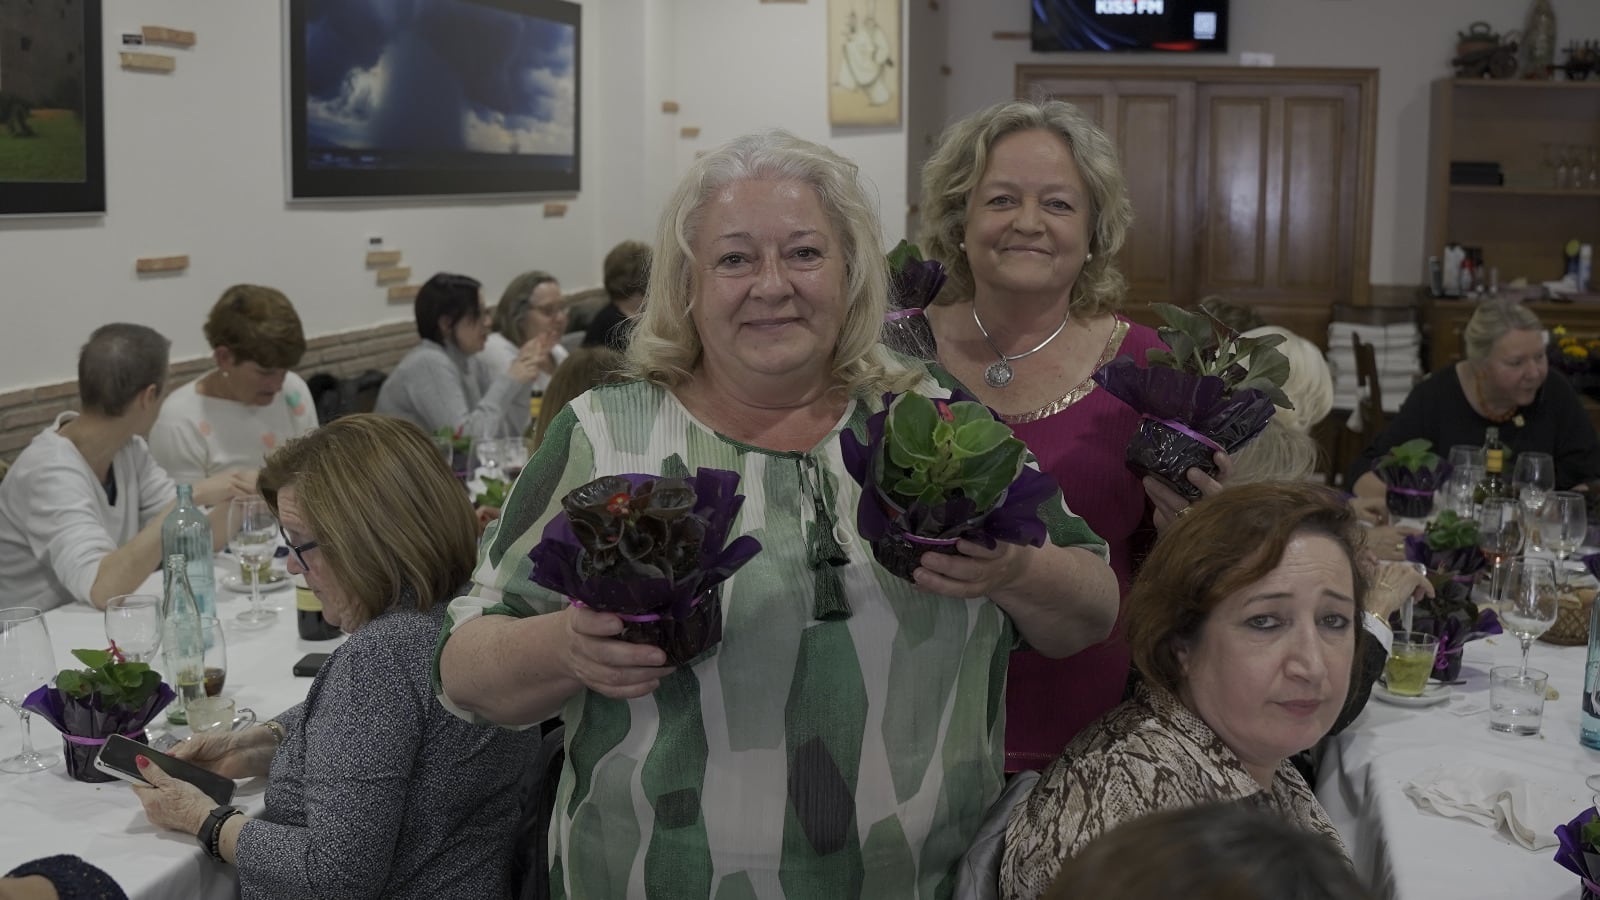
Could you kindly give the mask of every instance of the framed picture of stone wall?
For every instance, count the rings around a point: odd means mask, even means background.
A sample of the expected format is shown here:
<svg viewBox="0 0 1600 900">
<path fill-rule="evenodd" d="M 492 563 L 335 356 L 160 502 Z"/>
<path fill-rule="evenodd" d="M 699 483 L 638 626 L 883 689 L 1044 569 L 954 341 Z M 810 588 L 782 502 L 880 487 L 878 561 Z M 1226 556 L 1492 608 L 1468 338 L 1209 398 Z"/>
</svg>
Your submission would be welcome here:
<svg viewBox="0 0 1600 900">
<path fill-rule="evenodd" d="M 828 0 L 829 92 L 829 124 L 836 126 L 899 126 L 901 119 L 902 50 L 901 0 Z"/>
<path fill-rule="evenodd" d="M 105 212 L 105 185 L 101 0 L 55 0 L 51 2 L 0 2 L 0 215 L 76 214 Z"/>
</svg>

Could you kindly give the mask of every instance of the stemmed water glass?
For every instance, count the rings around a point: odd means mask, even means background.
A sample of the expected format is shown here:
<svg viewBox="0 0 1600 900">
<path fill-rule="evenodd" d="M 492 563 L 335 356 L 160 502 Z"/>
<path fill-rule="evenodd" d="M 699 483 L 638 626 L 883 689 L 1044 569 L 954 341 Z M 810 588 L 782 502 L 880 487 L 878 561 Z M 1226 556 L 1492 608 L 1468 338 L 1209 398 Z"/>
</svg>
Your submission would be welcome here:
<svg viewBox="0 0 1600 900">
<path fill-rule="evenodd" d="M 1524 557 L 1507 560 L 1501 579 L 1501 592 L 1498 596 L 1498 612 L 1500 621 L 1505 628 L 1520 639 L 1522 652 L 1520 675 L 1526 675 L 1531 642 L 1554 625 L 1559 607 L 1559 593 L 1556 586 L 1555 567 L 1550 560 Z"/>
<path fill-rule="evenodd" d="M 1524 452 L 1517 455 L 1514 463 L 1512 483 L 1515 494 L 1528 515 L 1533 516 L 1542 508 L 1546 494 L 1554 489 L 1554 461 L 1550 454 L 1539 452 Z"/>
<path fill-rule="evenodd" d="M 229 524 L 230 544 L 245 570 L 258 572 L 273 559 L 278 535 L 277 524 L 269 508 L 260 496 L 235 497 L 231 502 L 229 512 Z M 262 609 L 260 599 L 260 578 L 251 578 L 251 606 L 235 618 L 245 628 L 259 628 L 269 626 L 277 617 L 276 610 Z"/>
<path fill-rule="evenodd" d="M 130 594 L 112 597 L 107 603 L 104 613 L 105 632 L 109 642 L 131 662 L 150 662 L 159 647 L 162 635 L 161 598 L 154 595 Z"/>
<path fill-rule="evenodd" d="M 30 713 L 20 706 L 30 693 L 42 685 L 49 683 L 56 673 L 52 644 L 42 610 L 30 606 L 0 610 L 0 702 L 15 709 L 19 713 L 22 735 L 21 751 L 17 755 L 0 760 L 0 771 L 22 774 L 46 770 L 60 760 L 59 753 L 38 753 L 32 745 Z"/>
<path fill-rule="evenodd" d="M 1555 491 L 1548 495 L 1538 517 L 1538 523 L 1543 543 L 1557 558 L 1558 570 L 1564 570 L 1565 560 L 1582 545 L 1587 531 L 1587 519 L 1585 497 L 1581 494 L 1569 491 Z"/>
<path fill-rule="evenodd" d="M 1492 564 L 1490 588 L 1490 598 L 1499 597 L 1502 565 L 1507 558 L 1516 556 L 1521 550 L 1523 542 L 1523 534 L 1517 502 L 1501 497 L 1491 497 L 1485 499 L 1479 508 L 1478 515 L 1480 550 Z"/>
<path fill-rule="evenodd" d="M 480 468 L 478 474 L 481 479 L 500 479 L 504 477 L 500 467 L 504 457 L 504 440 L 497 436 L 486 436 L 476 441 L 475 447 L 478 464 Z"/>
</svg>

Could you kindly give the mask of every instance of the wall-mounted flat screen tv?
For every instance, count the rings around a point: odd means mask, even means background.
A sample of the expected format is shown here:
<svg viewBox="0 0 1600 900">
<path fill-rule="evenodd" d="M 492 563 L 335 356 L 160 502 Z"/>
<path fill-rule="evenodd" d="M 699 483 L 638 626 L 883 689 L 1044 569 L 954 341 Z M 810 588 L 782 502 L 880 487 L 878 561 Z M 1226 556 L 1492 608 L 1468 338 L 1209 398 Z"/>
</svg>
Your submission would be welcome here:
<svg viewBox="0 0 1600 900">
<path fill-rule="evenodd" d="M 580 6 L 559 0 L 288 0 L 287 30 L 290 197 L 294 199 L 435 195 L 478 195 L 577 191 L 580 183 Z"/>
<path fill-rule="evenodd" d="M 1227 52 L 1228 0 L 1030 0 L 1032 10 L 1031 45 L 1035 52 Z"/>
</svg>

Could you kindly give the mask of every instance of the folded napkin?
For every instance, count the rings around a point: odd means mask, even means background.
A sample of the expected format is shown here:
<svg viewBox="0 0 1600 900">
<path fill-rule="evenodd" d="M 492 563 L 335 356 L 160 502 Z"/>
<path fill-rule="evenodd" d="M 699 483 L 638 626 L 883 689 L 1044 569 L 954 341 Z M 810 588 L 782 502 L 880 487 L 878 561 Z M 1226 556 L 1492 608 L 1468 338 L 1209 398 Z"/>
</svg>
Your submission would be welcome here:
<svg viewBox="0 0 1600 900">
<path fill-rule="evenodd" d="M 1513 774 L 1500 770 L 1452 764 L 1448 770 L 1443 766 L 1433 766 L 1415 776 L 1403 786 L 1403 791 L 1421 808 L 1446 817 L 1462 818 L 1503 832 L 1527 849 L 1537 851 L 1558 844 L 1553 828 L 1570 816 L 1571 800 Z"/>
</svg>

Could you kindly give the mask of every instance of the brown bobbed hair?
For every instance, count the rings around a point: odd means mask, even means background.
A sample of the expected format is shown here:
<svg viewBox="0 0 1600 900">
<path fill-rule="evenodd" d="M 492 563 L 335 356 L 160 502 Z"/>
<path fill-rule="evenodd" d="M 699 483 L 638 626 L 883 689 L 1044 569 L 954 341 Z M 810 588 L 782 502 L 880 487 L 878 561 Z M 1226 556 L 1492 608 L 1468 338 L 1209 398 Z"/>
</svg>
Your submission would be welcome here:
<svg viewBox="0 0 1600 900">
<path fill-rule="evenodd" d="M 266 369 L 290 369 L 299 364 L 306 350 L 306 342 L 300 318 L 287 297 L 277 289 L 253 284 L 236 284 L 226 289 L 213 307 L 203 328 L 206 340 L 212 348 L 227 348 L 238 362 L 253 362 Z"/>
<path fill-rule="evenodd" d="M 1065 862 L 1042 900 L 1076 900 L 1080 898 L 1117 898 L 1121 900 L 1164 900 L 1177 896 L 1193 900 L 1372 900 L 1344 856 L 1326 837 L 1296 827 L 1267 812 L 1233 803 L 1221 803 L 1157 812 L 1120 825 L 1089 843 L 1077 856 Z"/>
<path fill-rule="evenodd" d="M 965 236 L 970 195 L 983 178 L 993 146 L 1004 136 L 1025 131 L 1044 131 L 1058 136 L 1070 151 L 1092 202 L 1089 249 L 1094 257 L 1086 261 L 1073 286 L 1069 302 L 1072 313 L 1086 318 L 1116 311 L 1122 304 L 1127 286 L 1115 262 L 1134 216 L 1115 144 L 1104 131 L 1076 106 L 1059 100 L 1042 101 L 1014 100 L 997 103 L 949 126 L 941 137 L 938 148 L 924 165 L 921 178 L 922 202 L 921 248 L 927 256 L 946 265 L 949 281 L 935 302 L 946 303 L 972 300 L 975 288 L 973 272 L 961 244 Z"/>
<path fill-rule="evenodd" d="M 1359 561 L 1364 538 L 1360 524 L 1344 500 L 1325 486 L 1294 482 L 1264 482 L 1228 488 L 1199 502 L 1164 531 L 1137 575 L 1127 600 L 1126 627 L 1134 665 L 1148 682 L 1177 696 L 1185 680 L 1178 652 L 1193 643 L 1211 612 L 1227 597 L 1267 576 L 1278 566 L 1289 541 L 1299 535 L 1322 535 L 1338 544 L 1349 562 L 1356 604 L 1351 679 L 1359 679 L 1362 630 L 1360 618 L 1368 591 L 1368 576 Z"/>
<path fill-rule="evenodd" d="M 476 562 L 477 523 L 471 504 L 430 437 L 409 421 L 376 414 L 355 414 L 337 419 L 271 453 L 258 475 L 257 487 L 276 516 L 280 491 L 292 486 L 307 524 L 331 576 L 360 604 L 369 619 L 402 602 L 424 611 L 455 596 L 468 579 Z"/>
<path fill-rule="evenodd" d="M 605 345 L 595 345 L 574 350 L 557 368 L 544 392 L 532 445 L 535 450 L 542 443 L 551 421 L 575 398 L 594 387 L 627 380 L 623 371 L 624 359 L 621 353 Z"/>
</svg>

